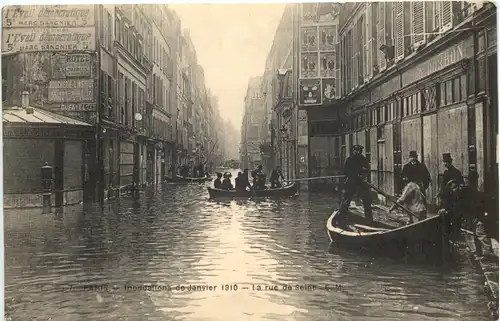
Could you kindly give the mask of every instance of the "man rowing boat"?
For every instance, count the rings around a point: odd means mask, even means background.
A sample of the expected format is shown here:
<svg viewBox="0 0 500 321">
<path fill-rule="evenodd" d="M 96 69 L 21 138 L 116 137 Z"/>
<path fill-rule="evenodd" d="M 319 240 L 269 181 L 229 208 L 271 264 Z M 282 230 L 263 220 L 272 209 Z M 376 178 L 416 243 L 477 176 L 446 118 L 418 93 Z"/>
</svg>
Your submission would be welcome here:
<svg viewBox="0 0 500 321">
<path fill-rule="evenodd" d="M 351 201 L 354 195 L 357 194 L 362 198 L 365 216 L 368 222 L 373 222 L 373 218 L 371 204 L 371 196 L 367 185 L 365 184 L 364 179 L 369 173 L 369 165 L 367 159 L 362 154 L 363 150 L 363 146 L 359 145 L 354 145 L 350 156 L 345 160 L 344 173 L 347 176 L 344 184 L 344 191 L 339 211 L 340 214 L 344 215 L 348 210 Z"/>
</svg>

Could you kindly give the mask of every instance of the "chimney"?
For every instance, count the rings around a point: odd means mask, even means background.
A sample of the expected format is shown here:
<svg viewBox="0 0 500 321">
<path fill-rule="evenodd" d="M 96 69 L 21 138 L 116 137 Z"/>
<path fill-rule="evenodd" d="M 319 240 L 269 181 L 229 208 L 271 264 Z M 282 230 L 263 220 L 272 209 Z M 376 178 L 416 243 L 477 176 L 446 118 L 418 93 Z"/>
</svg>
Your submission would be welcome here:
<svg viewBox="0 0 500 321">
<path fill-rule="evenodd" d="M 22 106 L 23 108 L 27 108 L 29 105 L 29 92 L 27 91 L 23 91 L 22 94 Z"/>
</svg>

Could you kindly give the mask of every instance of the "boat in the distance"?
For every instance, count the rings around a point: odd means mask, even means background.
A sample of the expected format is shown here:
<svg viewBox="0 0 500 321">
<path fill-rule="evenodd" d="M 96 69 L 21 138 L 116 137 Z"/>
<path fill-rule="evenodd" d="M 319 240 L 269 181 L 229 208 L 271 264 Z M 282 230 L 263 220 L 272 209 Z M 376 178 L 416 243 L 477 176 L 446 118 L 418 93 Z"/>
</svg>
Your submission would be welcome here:
<svg viewBox="0 0 500 321">
<path fill-rule="evenodd" d="M 298 190 L 298 185 L 295 181 L 279 188 L 272 188 L 260 189 L 241 191 L 238 192 L 234 189 L 229 190 L 223 189 L 218 189 L 211 187 L 207 187 L 210 197 L 211 198 L 233 198 L 270 197 L 287 197 L 292 196 L 296 194 Z"/>
<path fill-rule="evenodd" d="M 195 178 L 189 177 L 184 177 L 177 175 L 176 175 L 172 182 L 181 183 L 198 183 L 209 182 L 213 180 L 213 177 L 193 177 Z"/>
<path fill-rule="evenodd" d="M 348 213 L 344 215 L 340 215 L 338 210 L 334 211 L 327 221 L 326 227 L 330 240 L 338 245 L 358 248 L 368 250 L 371 255 L 384 255 L 404 257 L 406 255 L 422 254 L 427 257 L 431 256 L 435 258 L 435 255 L 441 256 L 449 253 L 449 241 L 443 227 L 447 226 L 447 217 L 444 215 L 437 215 L 431 216 L 421 221 L 416 221 L 412 224 L 404 225 L 404 221 L 394 219 L 394 214 L 390 214 L 382 211 L 378 212 L 374 209 L 373 214 L 374 218 L 374 222 L 368 223 L 364 216 L 363 211 L 359 208 L 350 208 Z M 402 214 L 404 219 L 408 217 L 404 214 Z"/>
</svg>

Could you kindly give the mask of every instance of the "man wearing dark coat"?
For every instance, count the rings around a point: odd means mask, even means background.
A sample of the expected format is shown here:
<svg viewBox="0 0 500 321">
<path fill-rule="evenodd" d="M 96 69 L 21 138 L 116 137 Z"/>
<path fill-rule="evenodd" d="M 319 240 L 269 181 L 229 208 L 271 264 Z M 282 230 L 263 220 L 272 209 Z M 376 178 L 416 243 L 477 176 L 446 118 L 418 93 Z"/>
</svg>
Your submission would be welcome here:
<svg viewBox="0 0 500 321">
<path fill-rule="evenodd" d="M 363 151 L 363 146 L 359 145 L 354 145 L 350 156 L 346 159 L 344 167 L 344 174 L 347 176 L 344 184 L 344 192 L 339 211 L 343 215 L 347 212 L 353 196 L 357 194 L 362 198 L 365 216 L 368 221 L 373 221 L 371 202 L 371 197 L 369 189 L 364 180 L 370 172 L 368 161 L 362 153 Z"/>
<path fill-rule="evenodd" d="M 430 174 L 426 166 L 422 163 L 418 161 L 418 156 L 416 151 L 410 151 L 409 155 L 410 159 L 408 163 L 404 165 L 401 175 L 404 181 L 409 181 L 414 182 L 422 186 L 423 188 L 422 192 L 425 194 L 425 190 L 429 187 L 431 180 Z"/>
<path fill-rule="evenodd" d="M 465 185 L 464 180 L 461 172 L 451 164 L 453 160 L 450 153 L 443 153 L 442 155 L 445 168 L 446 168 L 443 174 L 441 185 L 441 190 L 443 190 L 447 183 L 452 180 L 455 180 L 457 184 L 461 185 Z"/>
<path fill-rule="evenodd" d="M 279 180 L 280 178 L 283 180 L 285 179 L 283 174 L 279 166 L 277 166 L 271 173 L 270 178 L 271 188 L 277 188 L 282 187 L 282 185 Z"/>
</svg>

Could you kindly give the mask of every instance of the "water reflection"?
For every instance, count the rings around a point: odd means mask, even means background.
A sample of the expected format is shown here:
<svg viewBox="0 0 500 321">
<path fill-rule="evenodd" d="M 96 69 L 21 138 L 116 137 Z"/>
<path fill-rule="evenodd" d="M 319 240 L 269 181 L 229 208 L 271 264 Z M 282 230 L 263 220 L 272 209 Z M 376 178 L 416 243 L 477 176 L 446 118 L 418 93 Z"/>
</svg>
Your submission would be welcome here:
<svg viewBox="0 0 500 321">
<path fill-rule="evenodd" d="M 5 212 L 6 314 L 13 319 L 64 320 L 346 320 L 488 320 L 484 294 L 479 278 L 466 261 L 459 261 L 452 268 L 410 265 L 395 261 L 375 259 L 348 251 L 328 252 L 329 242 L 325 227 L 326 219 L 339 200 L 333 197 L 302 194 L 293 199 L 275 200 L 237 200 L 209 201 L 205 185 L 165 185 L 161 191 L 143 193 L 139 200 L 125 199 L 99 207 L 93 206 L 47 215 L 27 212 Z M 164 289 L 126 290 L 125 285 L 134 286 L 154 285 Z M 216 287 L 202 291 L 189 291 L 188 285 Z M 95 285 L 107 285 L 101 289 Z"/>
</svg>

